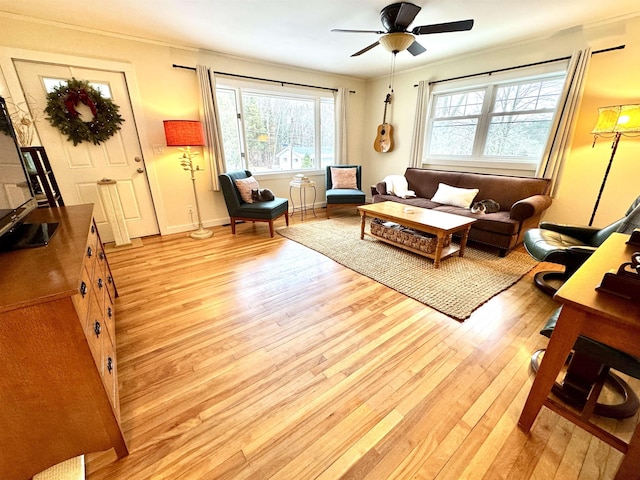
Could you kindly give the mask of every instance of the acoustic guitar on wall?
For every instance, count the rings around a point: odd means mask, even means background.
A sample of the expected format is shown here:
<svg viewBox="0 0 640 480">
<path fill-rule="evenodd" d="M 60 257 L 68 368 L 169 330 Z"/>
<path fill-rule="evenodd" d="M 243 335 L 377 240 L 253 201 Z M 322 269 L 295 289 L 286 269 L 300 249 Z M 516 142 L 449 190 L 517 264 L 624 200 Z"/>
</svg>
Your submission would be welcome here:
<svg viewBox="0 0 640 480">
<path fill-rule="evenodd" d="M 384 110 L 383 120 L 382 124 L 378 126 L 376 138 L 374 142 L 374 151 L 381 153 L 385 153 L 391 151 L 393 148 L 393 128 L 390 124 L 386 123 L 386 119 L 387 107 L 391 100 L 391 95 L 389 92 L 386 96 Z"/>
</svg>

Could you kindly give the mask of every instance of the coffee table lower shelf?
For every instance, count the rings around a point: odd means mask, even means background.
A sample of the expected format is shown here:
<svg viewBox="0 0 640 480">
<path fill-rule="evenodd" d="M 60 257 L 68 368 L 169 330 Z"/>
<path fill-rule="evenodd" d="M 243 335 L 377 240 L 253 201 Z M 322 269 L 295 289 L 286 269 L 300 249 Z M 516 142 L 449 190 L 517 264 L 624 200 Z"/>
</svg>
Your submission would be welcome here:
<svg viewBox="0 0 640 480">
<path fill-rule="evenodd" d="M 443 248 L 439 258 L 436 257 L 436 252 L 429 253 L 383 237 L 369 232 L 365 232 L 364 235 L 397 247 L 423 256 L 431 259 L 435 261 L 437 259 L 442 260 L 451 256 L 459 252 L 460 250 L 460 246 L 452 243 L 449 245 Z"/>
</svg>

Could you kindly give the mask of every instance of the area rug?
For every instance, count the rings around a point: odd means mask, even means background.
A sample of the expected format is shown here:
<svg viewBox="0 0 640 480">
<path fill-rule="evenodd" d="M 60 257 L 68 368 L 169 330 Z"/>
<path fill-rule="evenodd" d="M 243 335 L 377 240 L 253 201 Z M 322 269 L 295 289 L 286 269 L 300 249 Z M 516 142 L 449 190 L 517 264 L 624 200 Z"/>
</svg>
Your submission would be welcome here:
<svg viewBox="0 0 640 480">
<path fill-rule="evenodd" d="M 432 260 L 366 236 L 360 240 L 360 217 L 350 216 L 290 226 L 278 229 L 276 233 L 316 251 L 349 268 L 445 314 L 457 320 L 465 320 L 476 309 L 494 296 L 510 287 L 537 264 L 528 254 L 513 250 L 502 258 L 498 256 L 498 249 L 485 248 L 468 244 L 463 257 L 454 256 L 441 261 L 440 268 L 434 269 Z"/>
</svg>

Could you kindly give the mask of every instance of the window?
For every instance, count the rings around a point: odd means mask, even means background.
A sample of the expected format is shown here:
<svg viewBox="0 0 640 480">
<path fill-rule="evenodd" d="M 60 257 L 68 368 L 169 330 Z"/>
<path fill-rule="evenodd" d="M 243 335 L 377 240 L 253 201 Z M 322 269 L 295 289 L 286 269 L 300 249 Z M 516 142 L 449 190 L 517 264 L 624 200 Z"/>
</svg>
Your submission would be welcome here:
<svg viewBox="0 0 640 480">
<path fill-rule="evenodd" d="M 281 172 L 299 170 L 318 170 L 334 163 L 334 98 L 331 92 L 307 93 L 262 90 L 240 86 L 219 85 L 216 89 L 226 163 L 228 171 L 247 169 L 255 173 Z"/>
<path fill-rule="evenodd" d="M 435 91 L 432 95 L 430 112 L 425 135 L 424 163 L 457 163 L 464 166 L 490 165 L 496 163 L 508 164 L 509 168 L 535 170 L 545 149 L 558 102 L 564 85 L 565 73 L 561 72 L 546 76 L 472 87 L 455 91 Z"/>
</svg>

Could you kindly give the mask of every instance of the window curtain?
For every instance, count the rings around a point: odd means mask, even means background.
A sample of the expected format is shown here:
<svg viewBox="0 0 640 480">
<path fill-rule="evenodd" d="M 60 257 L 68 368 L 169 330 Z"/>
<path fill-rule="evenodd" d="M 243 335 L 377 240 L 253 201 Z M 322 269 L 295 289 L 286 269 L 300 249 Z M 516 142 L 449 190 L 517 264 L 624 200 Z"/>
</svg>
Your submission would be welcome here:
<svg viewBox="0 0 640 480">
<path fill-rule="evenodd" d="M 584 88 L 586 76 L 590 62 L 591 54 L 591 48 L 575 51 L 570 59 L 563 91 L 558 104 L 558 110 L 551 128 L 549 140 L 535 176 L 551 179 L 551 196 L 555 195 L 565 159 L 569 156 L 571 140 L 573 135 L 578 109 Z"/>
<path fill-rule="evenodd" d="M 424 141 L 425 129 L 427 121 L 428 106 L 431 87 L 427 81 L 420 81 L 418 85 L 418 89 L 416 109 L 409 163 L 409 167 L 421 168 L 422 164 L 422 156 L 424 145 Z"/>
<path fill-rule="evenodd" d="M 220 187 L 218 175 L 226 171 L 221 131 L 217 106 L 217 100 L 215 95 L 216 89 L 214 72 L 208 67 L 201 65 L 197 65 L 196 68 L 200 93 L 200 117 L 203 127 L 206 143 L 208 147 L 203 149 L 205 162 L 210 166 L 211 176 L 211 188 L 215 191 L 220 191 Z"/>
<path fill-rule="evenodd" d="M 344 165 L 348 164 L 348 110 L 349 90 L 346 88 L 340 87 L 335 94 L 335 142 L 336 144 L 335 151 L 336 156 L 334 164 L 338 165 Z"/>
</svg>

